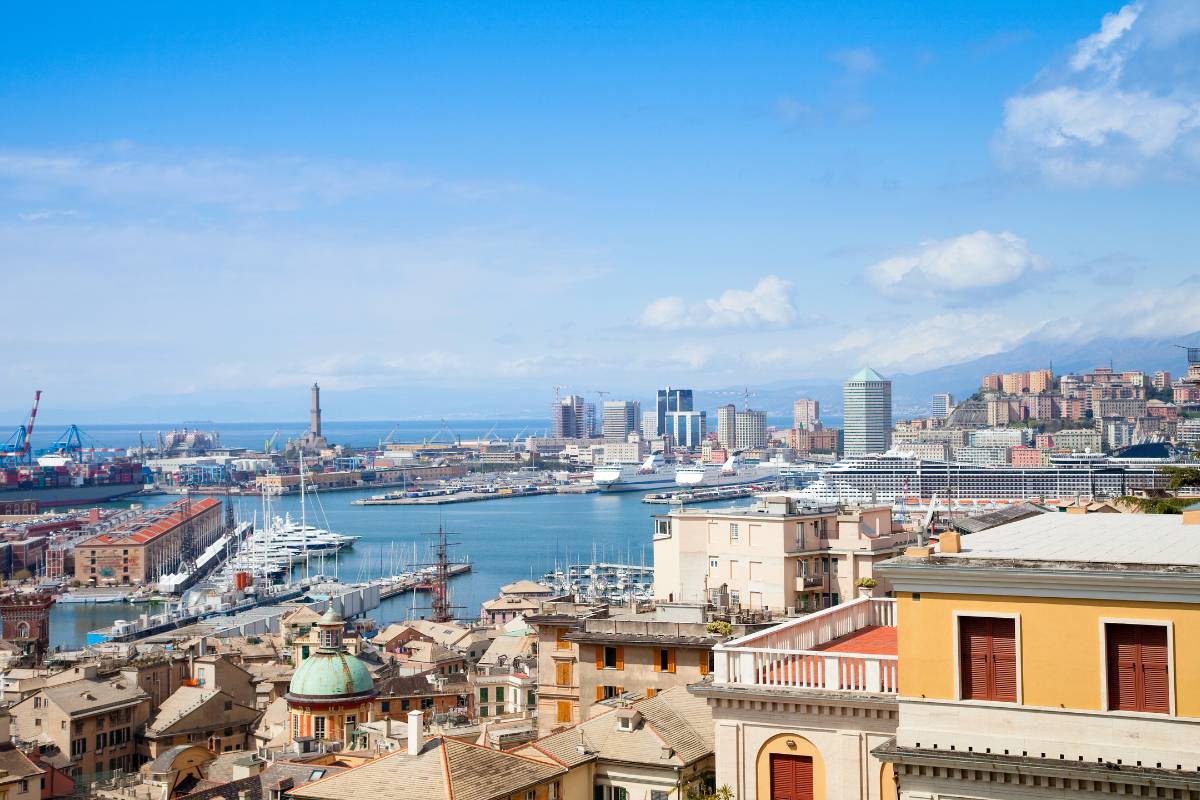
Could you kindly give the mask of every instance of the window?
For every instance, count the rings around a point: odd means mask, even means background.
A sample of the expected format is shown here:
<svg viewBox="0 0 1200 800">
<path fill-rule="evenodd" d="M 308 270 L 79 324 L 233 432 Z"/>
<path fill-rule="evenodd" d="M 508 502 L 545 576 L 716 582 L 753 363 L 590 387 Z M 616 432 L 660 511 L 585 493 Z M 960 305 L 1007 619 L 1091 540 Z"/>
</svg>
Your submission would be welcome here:
<svg viewBox="0 0 1200 800">
<path fill-rule="evenodd" d="M 658 650 L 657 660 L 654 671 L 658 672 L 675 673 L 675 648 L 662 648 Z"/>
<path fill-rule="evenodd" d="M 82 738 L 78 738 L 71 741 L 71 754 L 72 758 L 78 757 L 86 752 L 86 739 Z"/>
<path fill-rule="evenodd" d="M 959 617 L 959 637 L 961 694 L 963 699 L 1017 702 L 1017 660 L 1015 630 L 1015 620 L 1011 618 L 973 617 Z"/>
<path fill-rule="evenodd" d="M 433 707 L 434 703 L 432 698 L 423 698 L 421 702 L 421 709 L 428 709 Z"/>
<path fill-rule="evenodd" d="M 323 716 L 318 716 L 313 718 L 314 726 L 314 738 L 318 740 L 324 740 L 326 733 L 326 718 Z"/>
<path fill-rule="evenodd" d="M 504 700 L 504 686 L 497 686 L 495 689 L 495 701 L 501 704 Z"/>
<path fill-rule="evenodd" d="M 292 717 L 292 734 L 293 738 L 300 737 L 300 715 L 295 713 Z"/>
<path fill-rule="evenodd" d="M 719 560 L 715 559 L 711 559 L 710 562 L 710 567 L 713 569 L 717 569 L 719 566 Z"/>
<path fill-rule="evenodd" d="M 23 794 L 29 791 L 29 780 L 21 780 L 19 784 L 19 793 Z"/>
<path fill-rule="evenodd" d="M 740 590 L 730 590 L 729 595 L 731 605 L 735 605 L 735 606 L 740 604 Z"/>
<path fill-rule="evenodd" d="M 384 714 L 390 712 L 390 701 L 384 699 L 381 703 L 381 710 Z"/>
<path fill-rule="evenodd" d="M 560 800 L 561 794 L 561 787 L 559 781 L 554 781 L 549 784 L 548 791 L 549 800 Z"/>
<path fill-rule="evenodd" d="M 650 800 L 668 800 L 669 796 L 668 792 L 660 790 L 651 790 L 650 795 Z"/>
<path fill-rule="evenodd" d="M 102 750 L 106 745 L 107 739 L 106 733 L 98 733 L 95 738 L 95 749 L 98 751 Z"/>
<path fill-rule="evenodd" d="M 572 714 L 571 703 L 568 701 L 558 701 L 556 705 L 556 722 L 560 724 L 570 724 L 572 720 Z"/>
<path fill-rule="evenodd" d="M 1108 709 L 1113 710 L 1170 713 L 1170 684 L 1167 627 L 1162 625 L 1109 624 L 1105 626 L 1106 646 Z"/>
<path fill-rule="evenodd" d="M 356 726 L 356 715 L 346 715 L 344 722 L 344 726 L 347 732 L 352 731 Z"/>
<path fill-rule="evenodd" d="M 731 541 L 739 541 L 740 536 L 739 529 L 739 525 L 736 523 L 731 523 L 729 527 L 730 537 Z"/>
<path fill-rule="evenodd" d="M 478 717 L 483 718 L 489 715 L 487 706 L 480 706 L 477 713 Z"/>
<path fill-rule="evenodd" d="M 570 662 L 560 662 L 555 665 L 555 671 L 556 685 L 561 686 L 569 686 L 571 683 L 572 671 Z"/>
<path fill-rule="evenodd" d="M 623 686 L 603 685 L 597 685 L 596 690 L 596 701 L 600 701 L 614 698 L 620 696 L 624 691 Z"/>
<path fill-rule="evenodd" d="M 479 700 L 481 703 L 485 703 L 489 701 L 489 691 L 487 687 L 479 687 Z"/>
<path fill-rule="evenodd" d="M 536 800 L 536 789 L 527 791 L 525 796 L 526 800 Z"/>
<path fill-rule="evenodd" d="M 711 673 L 714 667 L 714 650 L 703 650 L 698 653 L 700 675 L 705 676 Z"/>
<path fill-rule="evenodd" d="M 233 702 L 228 700 L 224 702 L 224 710 L 227 711 L 231 711 L 233 706 Z"/>
<path fill-rule="evenodd" d="M 564 628 L 556 628 L 556 650 L 571 650 L 571 643 L 564 638 L 568 632 L 568 629 Z"/>
<path fill-rule="evenodd" d="M 623 670 L 624 666 L 623 647 L 617 646 L 597 646 L 597 658 L 596 669 L 610 669 Z"/>
</svg>

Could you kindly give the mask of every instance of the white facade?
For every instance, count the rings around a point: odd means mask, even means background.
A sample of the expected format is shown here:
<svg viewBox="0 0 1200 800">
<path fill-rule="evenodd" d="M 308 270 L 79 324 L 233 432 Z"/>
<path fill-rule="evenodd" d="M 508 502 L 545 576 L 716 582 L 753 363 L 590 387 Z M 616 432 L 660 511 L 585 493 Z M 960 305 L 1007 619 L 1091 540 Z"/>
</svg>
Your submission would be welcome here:
<svg viewBox="0 0 1200 800">
<path fill-rule="evenodd" d="M 619 400 L 603 402 L 602 435 L 605 439 L 624 440 L 631 433 L 637 432 L 640 421 L 640 404 L 636 401 Z"/>
<path fill-rule="evenodd" d="M 936 393 L 932 396 L 931 407 L 931 416 L 935 418 L 944 418 L 948 417 L 954 404 L 952 395 L 948 393 Z"/>
<path fill-rule="evenodd" d="M 760 449 L 766 447 L 767 442 L 766 427 L 766 413 L 762 411 L 748 409 L 736 412 L 736 431 L 735 436 L 738 448 L 744 450 Z"/>
<path fill-rule="evenodd" d="M 891 382 L 869 367 L 862 370 L 847 381 L 843 388 L 844 418 L 844 452 L 846 456 L 852 456 L 884 452 L 889 449 L 892 424 L 892 409 Z"/>
<path fill-rule="evenodd" d="M 717 438 L 721 446 L 728 449 L 733 449 L 737 447 L 736 428 L 736 408 L 732 403 L 718 407 L 717 412 Z"/>
</svg>

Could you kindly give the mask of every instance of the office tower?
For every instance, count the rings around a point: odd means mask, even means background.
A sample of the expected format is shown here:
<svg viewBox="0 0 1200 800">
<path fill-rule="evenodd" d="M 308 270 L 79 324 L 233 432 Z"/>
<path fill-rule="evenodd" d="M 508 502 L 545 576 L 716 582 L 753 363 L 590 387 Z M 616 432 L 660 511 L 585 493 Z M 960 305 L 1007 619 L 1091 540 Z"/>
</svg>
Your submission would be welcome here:
<svg viewBox="0 0 1200 800">
<path fill-rule="evenodd" d="M 699 448 L 706 435 L 706 413 L 702 411 L 698 412 L 690 411 L 671 411 L 665 412 L 664 424 L 666 433 L 672 437 L 674 446 L 686 449 L 692 449 Z"/>
<path fill-rule="evenodd" d="M 820 426 L 820 418 L 819 401 L 803 398 L 793 402 L 793 427 L 799 429 L 812 430 Z"/>
<path fill-rule="evenodd" d="M 766 427 L 766 415 L 764 411 L 748 409 L 736 412 L 735 427 L 735 436 L 739 450 L 760 449 L 766 447 L 767 442 Z"/>
<path fill-rule="evenodd" d="M 693 392 L 689 389 L 674 389 L 668 388 L 658 390 L 656 404 L 657 420 L 656 429 L 654 435 L 661 436 L 667 431 L 666 422 L 666 414 L 672 412 L 689 412 L 693 410 Z M 650 435 L 650 431 L 646 431 L 646 435 Z"/>
<path fill-rule="evenodd" d="M 954 404 L 952 395 L 948 393 L 936 393 L 932 396 L 931 407 L 931 416 L 935 418 L 945 418 L 949 416 L 950 411 Z"/>
<path fill-rule="evenodd" d="M 589 422 L 587 405 L 581 396 L 575 395 L 569 395 L 558 400 L 551 405 L 551 417 L 550 436 L 557 438 L 585 438 L 589 437 L 594 426 L 594 405 L 592 411 L 593 422 Z"/>
<path fill-rule="evenodd" d="M 636 401 L 619 400 L 603 402 L 602 422 L 602 435 L 604 439 L 624 441 L 629 434 L 637 431 L 640 417 L 640 404 Z"/>
<path fill-rule="evenodd" d="M 888 451 L 890 444 L 892 420 L 891 382 L 870 367 L 866 367 L 846 381 L 843 388 L 844 422 L 844 446 L 846 457 Z"/>
<path fill-rule="evenodd" d="M 717 408 L 717 437 L 720 445 L 728 450 L 732 450 L 737 447 L 736 426 L 736 407 L 732 404 L 727 404 Z"/>
<path fill-rule="evenodd" d="M 662 434 L 658 430 L 658 416 L 656 411 L 651 410 L 642 412 L 641 419 L 641 432 L 644 440 L 648 440 L 656 438 Z"/>
</svg>

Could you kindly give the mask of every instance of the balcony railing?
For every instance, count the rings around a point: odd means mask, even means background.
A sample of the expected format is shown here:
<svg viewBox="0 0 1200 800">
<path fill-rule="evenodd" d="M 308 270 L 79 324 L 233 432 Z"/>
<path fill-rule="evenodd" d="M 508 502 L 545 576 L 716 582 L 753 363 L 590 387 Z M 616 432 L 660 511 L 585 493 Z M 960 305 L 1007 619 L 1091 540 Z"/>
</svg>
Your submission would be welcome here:
<svg viewBox="0 0 1200 800">
<path fill-rule="evenodd" d="M 880 598 L 861 598 L 801 618 L 718 645 L 715 649 L 715 683 L 776 689 L 816 690 L 895 694 L 897 690 L 897 658 L 895 654 L 862 653 L 817 649 L 836 639 L 873 627 L 895 627 L 895 600 Z"/>
</svg>

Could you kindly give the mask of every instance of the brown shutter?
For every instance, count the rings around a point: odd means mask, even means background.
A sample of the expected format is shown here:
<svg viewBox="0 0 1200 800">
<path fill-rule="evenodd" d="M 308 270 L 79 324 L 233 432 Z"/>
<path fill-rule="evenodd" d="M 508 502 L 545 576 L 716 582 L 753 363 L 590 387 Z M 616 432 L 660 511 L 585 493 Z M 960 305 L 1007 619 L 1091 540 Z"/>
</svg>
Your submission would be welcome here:
<svg viewBox="0 0 1200 800">
<path fill-rule="evenodd" d="M 986 618 L 961 617 L 959 622 L 961 694 L 963 699 L 989 699 L 988 665 L 990 645 Z"/>
<path fill-rule="evenodd" d="M 600 701 L 604 700 L 604 685 L 596 685 L 596 701 Z"/>
<path fill-rule="evenodd" d="M 1017 702 L 1017 657 L 1015 635 L 1015 619 L 991 619 L 992 635 L 992 699 L 998 701 Z"/>
<path fill-rule="evenodd" d="M 624 670 L 624 650 L 623 646 L 616 646 L 616 669 L 620 670 Z"/>
<path fill-rule="evenodd" d="M 770 771 L 771 777 L 770 800 L 813 800 L 813 766 L 811 757 L 775 754 L 770 756 Z"/>
<path fill-rule="evenodd" d="M 668 648 L 668 672 L 673 673 L 676 671 L 676 652 L 675 648 Z"/>
<path fill-rule="evenodd" d="M 1144 693 L 1144 710 L 1149 712 L 1170 713 L 1170 693 L 1167 632 L 1164 626 L 1142 626 L 1143 634 L 1141 644 L 1141 659 Z"/>
<path fill-rule="evenodd" d="M 1109 709 L 1133 711 L 1138 710 L 1138 656 L 1137 639 L 1134 626 L 1122 625 L 1107 625 L 1106 629 L 1108 674 Z"/>
<path fill-rule="evenodd" d="M 699 672 L 701 676 L 705 676 L 709 674 L 708 660 L 710 651 L 704 650 L 698 651 L 699 667 Z"/>
<path fill-rule="evenodd" d="M 595 650 L 595 668 L 599 670 L 604 668 L 604 647 L 601 645 L 596 645 Z"/>
</svg>

